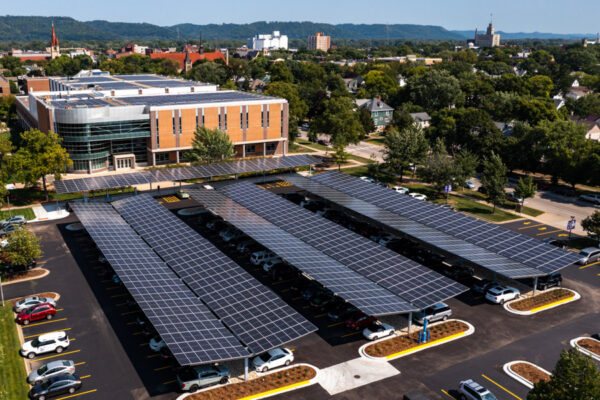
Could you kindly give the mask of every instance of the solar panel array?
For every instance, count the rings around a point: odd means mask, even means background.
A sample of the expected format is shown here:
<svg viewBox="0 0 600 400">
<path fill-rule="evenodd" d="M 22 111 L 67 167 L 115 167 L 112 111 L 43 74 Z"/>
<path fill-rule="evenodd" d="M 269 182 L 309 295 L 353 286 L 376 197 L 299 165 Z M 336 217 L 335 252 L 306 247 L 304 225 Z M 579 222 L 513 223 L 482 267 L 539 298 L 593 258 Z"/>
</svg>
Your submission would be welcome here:
<svg viewBox="0 0 600 400">
<path fill-rule="evenodd" d="M 322 160 L 318 157 L 307 155 L 295 155 L 273 158 L 267 158 L 208 164 L 195 166 L 129 173 L 83 178 L 55 181 L 54 186 L 57 193 L 62 194 L 104 189 L 159 182 L 206 178 L 241 173 L 264 171 L 286 168 L 291 168 L 319 163 Z"/>
<path fill-rule="evenodd" d="M 163 106 L 168 105 L 201 104 L 242 101 L 256 101 L 275 100 L 276 98 L 253 93 L 237 91 L 217 91 L 215 92 L 199 92 L 179 94 L 159 95 L 145 95 L 117 97 L 133 105 Z"/>
<path fill-rule="evenodd" d="M 192 292 L 181 281 L 173 272 L 132 229 L 108 203 L 93 203 L 87 204 L 75 203 L 72 207 L 79 219 L 113 268 L 123 283 L 181 365 L 190 365 L 249 357 L 250 353 Z"/>
<path fill-rule="evenodd" d="M 371 315 L 384 315 L 401 313 L 417 310 L 414 306 L 319 251 L 285 231 L 274 225 L 214 190 L 198 189 L 193 189 L 188 191 L 193 198 L 215 213 L 219 215 L 255 240 L 331 290 L 340 297 L 349 302 L 364 312 Z"/>
<path fill-rule="evenodd" d="M 121 215 L 180 277 L 254 354 L 260 353 L 285 344 L 317 330 L 317 328 L 309 322 L 269 289 L 264 286 L 238 265 L 149 195 L 145 194 L 113 202 L 113 206 Z"/>
<path fill-rule="evenodd" d="M 288 175 L 283 178 L 298 187 L 362 215 L 386 225 L 392 229 L 406 234 L 440 249 L 446 252 L 460 257 L 510 278 L 519 278 L 540 276 L 545 275 L 541 271 L 492 252 L 445 233 L 409 219 L 378 206 L 322 184 L 312 179 L 308 179 L 298 175 Z"/>
<path fill-rule="evenodd" d="M 519 262 L 546 273 L 551 273 L 559 270 L 577 261 L 579 257 L 574 253 L 554 247 L 541 241 L 461 213 L 439 207 L 431 203 L 418 200 L 408 196 L 402 196 L 374 184 L 343 174 L 334 171 L 314 176 L 314 180 L 384 208 L 458 238 Z"/>
<path fill-rule="evenodd" d="M 468 290 L 468 288 L 362 236 L 326 219 L 251 183 L 245 182 L 226 186 L 220 190 L 228 197 L 336 260 L 420 308 L 424 308 L 457 295 Z"/>
</svg>

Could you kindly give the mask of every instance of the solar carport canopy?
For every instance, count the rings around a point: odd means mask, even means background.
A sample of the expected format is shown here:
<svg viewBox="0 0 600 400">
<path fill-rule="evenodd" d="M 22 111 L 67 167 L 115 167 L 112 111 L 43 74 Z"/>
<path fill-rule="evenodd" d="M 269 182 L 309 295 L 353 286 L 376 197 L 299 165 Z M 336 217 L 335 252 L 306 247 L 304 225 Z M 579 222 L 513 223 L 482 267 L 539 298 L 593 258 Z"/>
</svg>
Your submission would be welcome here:
<svg viewBox="0 0 600 400">
<path fill-rule="evenodd" d="M 418 200 L 408 196 L 401 196 L 377 185 L 363 181 L 357 178 L 336 172 L 315 175 L 311 179 L 388 210 L 410 219 L 478 246 L 538 270 L 545 275 L 559 270 L 576 262 L 579 258 L 577 254 L 552 246 L 541 241 L 461 213 L 439 207 L 431 203 Z"/>
<path fill-rule="evenodd" d="M 127 173 L 56 181 L 54 183 L 55 190 L 59 194 L 72 193 L 121 187 L 170 181 L 181 181 L 191 179 L 197 179 L 236 174 L 298 167 L 321 163 L 321 158 L 309 155 L 296 155 L 272 158 L 266 158 L 209 164 L 194 166 L 162 169 L 158 170 Z"/>
<path fill-rule="evenodd" d="M 420 308 L 424 308 L 457 295 L 468 290 L 468 288 L 407 258 L 341 226 L 253 184 L 245 182 L 223 186 L 220 191 L 233 200 L 343 264 Z"/>
<path fill-rule="evenodd" d="M 158 254 L 208 306 L 249 348 L 252 353 L 257 354 L 285 344 L 317 330 L 317 328 L 294 310 L 275 294 L 259 282 L 233 261 L 149 195 L 145 194 L 126 198 L 112 203 L 121 215 Z"/>
<path fill-rule="evenodd" d="M 119 215 L 110 204 L 103 203 L 85 204 L 75 203 L 72 207 L 79 219 L 128 290 L 171 351 L 180 365 L 192 365 L 250 357 L 250 353 L 239 341 L 211 312 L 133 230 Z"/>
<path fill-rule="evenodd" d="M 445 233 L 416 222 L 378 206 L 372 204 L 320 183 L 312 179 L 305 178 L 299 175 L 284 176 L 285 180 L 300 188 L 378 222 L 400 232 L 404 233 L 430 245 L 474 263 L 504 276 L 515 279 L 520 278 L 546 275 L 538 270 L 527 266 L 457 238 Z M 390 195 L 401 195 L 389 190 Z"/>
<path fill-rule="evenodd" d="M 215 213 L 219 215 L 258 242 L 329 289 L 343 299 L 349 302 L 367 314 L 378 316 L 403 313 L 417 310 L 417 308 L 380 286 L 331 258 L 309 245 L 238 204 L 215 190 L 197 189 L 187 190 L 193 198 Z"/>
</svg>

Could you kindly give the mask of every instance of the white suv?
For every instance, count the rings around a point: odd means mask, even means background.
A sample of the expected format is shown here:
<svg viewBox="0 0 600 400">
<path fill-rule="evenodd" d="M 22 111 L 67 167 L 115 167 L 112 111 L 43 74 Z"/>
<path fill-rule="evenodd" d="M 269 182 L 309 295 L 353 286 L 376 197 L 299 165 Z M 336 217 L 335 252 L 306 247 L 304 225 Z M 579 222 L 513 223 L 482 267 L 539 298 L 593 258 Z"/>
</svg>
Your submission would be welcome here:
<svg viewBox="0 0 600 400">
<path fill-rule="evenodd" d="M 496 400 L 496 397 L 488 390 L 479 384 L 475 382 L 471 379 L 465 381 L 461 381 L 459 385 L 459 398 L 462 400 Z"/>
<path fill-rule="evenodd" d="M 20 351 L 20 354 L 25 357 L 31 359 L 40 354 L 52 352 L 60 353 L 69 346 L 70 342 L 67 333 L 63 331 L 40 335 L 35 339 L 24 343 Z"/>
<path fill-rule="evenodd" d="M 485 297 L 490 302 L 498 304 L 503 304 L 508 301 L 518 298 L 520 295 L 520 291 L 515 288 L 507 286 L 498 285 L 494 286 L 487 290 Z"/>
</svg>

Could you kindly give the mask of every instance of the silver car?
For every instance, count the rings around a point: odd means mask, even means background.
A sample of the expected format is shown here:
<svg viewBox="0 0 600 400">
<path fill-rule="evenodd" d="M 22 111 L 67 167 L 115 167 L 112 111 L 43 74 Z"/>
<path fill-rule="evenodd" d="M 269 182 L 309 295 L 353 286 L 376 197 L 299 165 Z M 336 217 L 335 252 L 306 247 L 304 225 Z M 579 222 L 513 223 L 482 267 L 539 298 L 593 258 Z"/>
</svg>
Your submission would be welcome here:
<svg viewBox="0 0 600 400">
<path fill-rule="evenodd" d="M 426 320 L 430 323 L 441 320 L 447 320 L 452 314 L 451 308 L 446 304 L 441 302 L 429 307 L 425 308 L 424 310 L 418 313 L 414 314 L 413 319 L 417 324 L 423 325 L 425 320 Z"/>
<path fill-rule="evenodd" d="M 17 215 L 4 220 L 0 220 L 0 227 L 3 227 L 10 224 L 13 225 L 21 226 L 27 224 L 27 219 L 22 215 Z"/>
<path fill-rule="evenodd" d="M 56 301 L 51 298 L 42 297 L 38 296 L 31 296 L 33 297 L 28 297 L 17 302 L 16 303 L 13 309 L 15 313 L 19 313 L 31 307 L 36 306 L 39 304 L 46 303 L 50 304 L 54 307 L 56 307 Z"/>
<path fill-rule="evenodd" d="M 58 361 L 53 361 L 44 365 L 36 370 L 33 370 L 29 375 L 27 379 L 28 383 L 32 385 L 36 385 L 42 383 L 51 378 L 58 375 L 65 374 L 75 374 L 75 366 L 73 361 L 69 360 L 60 360 Z"/>
<path fill-rule="evenodd" d="M 577 262 L 577 264 L 584 265 L 600 260 L 600 248 L 592 247 L 582 249 L 579 253 L 581 257 Z"/>
</svg>

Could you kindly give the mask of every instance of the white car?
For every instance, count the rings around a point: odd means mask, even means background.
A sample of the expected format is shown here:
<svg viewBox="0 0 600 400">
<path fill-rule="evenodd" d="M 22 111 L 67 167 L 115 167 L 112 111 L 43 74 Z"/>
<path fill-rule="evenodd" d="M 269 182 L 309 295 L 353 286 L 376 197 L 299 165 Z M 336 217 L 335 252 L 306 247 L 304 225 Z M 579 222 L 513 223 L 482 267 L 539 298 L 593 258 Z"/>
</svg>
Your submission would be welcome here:
<svg viewBox="0 0 600 400">
<path fill-rule="evenodd" d="M 31 307 L 35 306 L 39 304 L 46 303 L 50 304 L 54 307 L 56 307 L 56 303 L 54 299 L 50 298 L 35 296 L 33 296 L 17 301 L 13 309 L 15 313 L 19 313 Z"/>
<path fill-rule="evenodd" d="M 465 181 L 465 185 L 468 189 L 472 190 L 475 190 L 476 188 L 475 184 L 471 181 L 467 180 Z"/>
<path fill-rule="evenodd" d="M 290 365 L 294 360 L 294 355 L 289 349 L 285 348 L 278 348 L 270 350 L 256 357 L 251 361 L 257 372 L 265 372 L 271 369 L 279 367 L 284 366 Z"/>
<path fill-rule="evenodd" d="M 600 194 L 590 193 L 586 193 L 588 194 L 583 194 L 579 196 L 579 199 L 584 201 L 591 202 L 595 204 L 600 204 Z"/>
<path fill-rule="evenodd" d="M 62 353 L 64 349 L 68 347 L 70 343 L 67 333 L 62 331 L 44 334 L 39 336 L 35 339 L 25 342 L 20 350 L 20 354 L 25 357 L 31 359 L 40 354 L 52 352 Z"/>
<path fill-rule="evenodd" d="M 283 261 L 280 257 L 276 257 L 268 260 L 263 264 L 263 270 L 266 272 L 270 272 L 274 266 L 283 262 Z"/>
<path fill-rule="evenodd" d="M 402 194 L 407 194 L 409 191 L 409 189 L 405 187 L 397 186 L 393 186 L 391 189 L 396 192 Z"/>
<path fill-rule="evenodd" d="M 391 325 L 378 321 L 377 321 L 367 326 L 363 331 L 363 335 L 366 339 L 371 340 L 375 340 L 389 336 L 391 336 L 395 333 L 395 329 Z"/>
<path fill-rule="evenodd" d="M 518 298 L 520 295 L 520 291 L 515 288 L 507 286 L 498 285 L 492 287 L 486 292 L 485 297 L 490 302 L 498 304 L 503 304 L 508 301 Z"/>
<path fill-rule="evenodd" d="M 460 382 L 459 387 L 459 398 L 462 400 L 496 400 L 496 397 L 488 390 L 479 384 L 470 379 Z"/>
<path fill-rule="evenodd" d="M 414 198 L 418 200 L 427 200 L 427 196 L 423 194 L 416 192 L 412 192 L 407 194 L 409 195 L 409 196 Z"/>
<path fill-rule="evenodd" d="M 166 343 L 158 336 L 155 336 L 150 340 L 149 345 L 150 349 L 155 352 L 159 352 L 162 348 L 166 347 Z"/>
<path fill-rule="evenodd" d="M 374 179 L 366 176 L 361 176 L 360 179 L 366 182 L 374 183 L 375 181 Z"/>
</svg>

